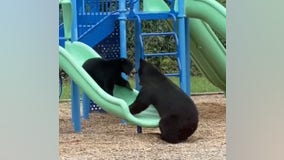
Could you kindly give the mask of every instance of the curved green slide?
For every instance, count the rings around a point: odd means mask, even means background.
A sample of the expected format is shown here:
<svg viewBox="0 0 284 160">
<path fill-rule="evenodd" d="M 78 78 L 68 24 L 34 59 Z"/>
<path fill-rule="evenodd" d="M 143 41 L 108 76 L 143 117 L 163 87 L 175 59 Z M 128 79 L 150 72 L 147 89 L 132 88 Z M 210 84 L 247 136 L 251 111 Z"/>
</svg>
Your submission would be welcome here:
<svg viewBox="0 0 284 160">
<path fill-rule="evenodd" d="M 74 42 L 66 41 L 65 44 L 65 48 L 59 46 L 59 65 L 71 78 L 87 95 L 91 99 L 102 108 L 107 112 L 124 119 L 130 124 L 137 125 L 143 127 L 157 127 L 159 122 L 160 118 L 156 110 L 153 106 L 148 107 L 146 110 L 136 115 L 132 115 L 129 110 L 129 106 L 135 99 L 138 94 L 137 90 L 130 91 L 123 87 L 115 86 L 114 92 L 114 96 L 112 96 L 107 93 L 102 89 L 97 84 L 82 67 L 83 64 L 87 59 L 95 57 L 101 57 L 92 48 L 85 44 L 80 42 Z"/>
<path fill-rule="evenodd" d="M 215 0 L 185 0 L 185 15 L 189 18 L 190 36 L 189 44 L 190 46 L 191 57 L 199 69 L 207 78 L 213 84 L 219 88 L 224 91 L 226 90 L 226 51 L 224 47 L 212 29 L 219 34 L 222 38 L 226 39 L 226 8 L 224 7 Z M 170 10 L 167 4 L 162 0 L 143 0 L 143 10 L 146 11 L 155 12 L 168 11 Z M 178 0 L 175 0 L 176 4 L 177 4 Z"/>
</svg>

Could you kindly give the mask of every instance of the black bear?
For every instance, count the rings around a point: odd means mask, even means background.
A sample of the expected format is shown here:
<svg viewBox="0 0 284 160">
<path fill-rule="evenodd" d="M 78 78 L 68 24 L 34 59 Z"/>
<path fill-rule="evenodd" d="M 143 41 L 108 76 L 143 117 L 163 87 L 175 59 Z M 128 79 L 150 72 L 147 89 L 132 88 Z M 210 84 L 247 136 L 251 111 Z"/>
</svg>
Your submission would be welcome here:
<svg viewBox="0 0 284 160">
<path fill-rule="evenodd" d="M 185 94 L 182 90 L 171 81 L 163 74 L 159 70 L 158 68 L 151 64 L 141 59 L 140 60 L 140 66 L 138 72 L 139 75 L 141 88 L 139 93 L 135 100 L 129 107 L 132 114 L 137 114 L 141 112 L 147 108 L 151 103 L 155 107 L 158 112 L 161 119 L 159 123 L 159 127 L 161 132 L 161 139 L 169 143 L 178 143 L 187 140 L 187 138 L 193 134 L 197 128 L 199 119 L 198 117 L 199 113 L 195 104 L 189 96 Z"/>
<path fill-rule="evenodd" d="M 83 67 L 86 71 L 96 82 L 102 89 L 108 93 L 108 94 L 113 95 L 113 91 L 114 87 L 115 84 L 121 86 L 125 87 L 131 90 L 133 90 L 132 89 L 128 81 L 124 79 L 121 75 L 122 72 L 131 77 L 135 76 L 134 75 L 135 70 L 133 65 L 130 61 L 125 58 L 121 58 L 109 60 L 107 60 L 100 58 L 91 58 L 86 61 L 83 65 Z"/>
</svg>

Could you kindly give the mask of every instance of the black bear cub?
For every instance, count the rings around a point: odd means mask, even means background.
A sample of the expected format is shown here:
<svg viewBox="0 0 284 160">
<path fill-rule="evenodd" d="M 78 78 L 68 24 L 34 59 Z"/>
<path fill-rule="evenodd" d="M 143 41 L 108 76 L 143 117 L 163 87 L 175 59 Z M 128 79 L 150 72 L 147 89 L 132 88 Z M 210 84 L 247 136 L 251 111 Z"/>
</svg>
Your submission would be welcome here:
<svg viewBox="0 0 284 160">
<path fill-rule="evenodd" d="M 96 82 L 102 89 L 108 93 L 108 94 L 113 95 L 113 91 L 114 87 L 115 84 L 121 86 L 125 87 L 131 90 L 133 90 L 132 89 L 128 81 L 124 79 L 121 75 L 122 72 L 131 77 L 133 77 L 135 69 L 134 68 L 133 64 L 128 60 L 124 58 L 114 59 L 110 60 L 106 60 L 101 58 L 91 58 L 86 61 L 83 65 L 83 67 L 86 71 Z"/>
<path fill-rule="evenodd" d="M 129 107 L 132 114 L 137 114 L 141 112 L 147 108 L 151 103 L 155 107 L 159 114 L 161 118 L 159 123 L 159 127 L 161 132 L 161 139 L 169 143 L 178 143 L 187 140 L 187 138 L 193 134 L 197 128 L 199 119 L 198 116 L 199 114 L 195 104 L 189 96 L 185 94 L 182 90 L 171 81 L 154 66 L 151 64 L 141 59 L 140 60 L 140 66 L 138 72 L 140 80 L 141 89 L 136 99 Z"/>
</svg>

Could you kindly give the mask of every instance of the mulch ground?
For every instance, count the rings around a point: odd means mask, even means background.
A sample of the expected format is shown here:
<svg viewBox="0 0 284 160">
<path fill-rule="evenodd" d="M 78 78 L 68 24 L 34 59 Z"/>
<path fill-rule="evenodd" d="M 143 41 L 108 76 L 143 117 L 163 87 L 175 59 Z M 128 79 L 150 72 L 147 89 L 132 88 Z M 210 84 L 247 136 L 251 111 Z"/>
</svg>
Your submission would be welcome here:
<svg viewBox="0 0 284 160">
<path fill-rule="evenodd" d="M 159 139 L 159 128 L 143 128 L 143 134 L 136 134 L 136 126 L 128 125 L 121 125 L 121 119 L 108 114 L 103 114 L 95 112 L 90 114 L 90 120 L 82 120 L 82 133 L 74 133 L 71 121 L 71 117 L 70 102 L 60 102 L 59 119 L 59 150 L 60 160 L 133 160 L 131 159 L 140 160 L 226 160 L 226 99 L 224 95 L 204 95 L 202 96 L 192 96 L 192 98 L 195 102 L 197 104 L 200 115 L 200 119 L 198 128 L 194 134 L 185 142 L 177 144 L 169 144 Z"/>
</svg>

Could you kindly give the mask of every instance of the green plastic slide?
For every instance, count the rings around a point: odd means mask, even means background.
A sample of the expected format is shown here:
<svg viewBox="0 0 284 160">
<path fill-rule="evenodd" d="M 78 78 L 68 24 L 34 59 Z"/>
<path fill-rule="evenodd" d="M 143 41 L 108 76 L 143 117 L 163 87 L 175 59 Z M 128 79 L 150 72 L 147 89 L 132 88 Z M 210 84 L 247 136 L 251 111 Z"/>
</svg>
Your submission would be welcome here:
<svg viewBox="0 0 284 160">
<path fill-rule="evenodd" d="M 224 91 L 226 90 L 226 50 L 213 31 L 212 28 L 223 38 L 226 39 L 226 9 L 220 4 L 214 0 L 185 0 L 185 13 L 188 18 L 190 18 L 189 22 L 190 32 L 190 41 L 189 41 L 191 56 L 192 59 L 200 70 L 207 78 L 210 81 L 219 88 Z M 144 0 L 143 3 L 144 8 L 143 9 L 144 11 L 155 12 L 168 11 L 170 10 L 166 3 L 162 0 Z M 176 4 L 177 4 L 178 0 L 175 0 Z M 177 8 L 177 5 L 174 6 Z"/>
<path fill-rule="evenodd" d="M 114 96 L 111 96 L 98 86 L 98 85 L 88 74 L 83 68 L 82 66 L 85 61 L 90 58 L 97 57 L 101 57 L 92 48 L 85 44 L 80 42 L 72 42 L 67 41 L 65 44 L 65 48 L 59 46 L 59 65 L 71 78 L 88 96 L 92 100 L 107 112 L 124 119 L 130 124 L 138 125 L 144 127 L 157 127 L 159 122 L 160 118 L 155 108 L 151 106 L 141 113 L 134 116 L 130 112 L 128 107 L 135 99 L 138 94 L 137 90 L 130 91 L 123 87 L 115 86 L 114 92 Z"/>
</svg>

